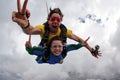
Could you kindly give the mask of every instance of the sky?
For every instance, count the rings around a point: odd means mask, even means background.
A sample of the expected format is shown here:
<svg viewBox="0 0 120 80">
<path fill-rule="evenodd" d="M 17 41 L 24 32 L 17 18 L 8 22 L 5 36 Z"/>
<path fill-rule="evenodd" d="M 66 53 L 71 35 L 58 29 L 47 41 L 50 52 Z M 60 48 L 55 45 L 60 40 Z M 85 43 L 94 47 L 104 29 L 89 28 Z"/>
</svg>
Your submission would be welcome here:
<svg viewBox="0 0 120 80">
<path fill-rule="evenodd" d="M 75 34 L 85 40 L 86 38 L 90 36 L 90 38 L 88 42 L 90 46 L 94 47 L 96 44 L 100 45 L 100 51 L 102 52 L 102 56 L 98 59 L 92 56 L 90 52 L 85 48 L 84 47 L 78 50 L 69 52 L 67 56 L 64 60 L 64 64 L 56 64 L 52 65 L 48 64 L 37 64 L 35 60 L 36 56 L 32 56 L 27 53 L 25 49 L 25 43 L 28 39 L 28 35 L 26 35 L 18 25 L 11 20 L 12 15 L 11 17 L 13 11 L 17 11 L 17 3 L 16 5 L 17 0 L 1 0 L 0 3 L 0 27 L 1 25 L 0 34 L 0 45 L 1 43 L 0 50 L 0 80 L 119 80 L 120 78 L 120 60 L 119 62 L 120 54 L 120 42 L 119 44 L 120 38 L 119 39 L 120 31 L 120 7 L 120 0 L 29 0 L 27 7 L 30 11 L 31 13 L 30 20 L 30 24 L 34 26 L 45 22 L 47 18 L 47 14 L 46 1 L 47 3 L 49 8 L 51 7 L 52 9 L 58 7 L 60 8 L 64 15 L 62 23 L 66 25 L 67 28 L 72 30 L 74 34 Z M 38 45 L 40 41 L 40 39 L 39 35 L 33 35 L 32 38 L 32 44 L 34 45 Z M 95 19 L 101 19 L 101 23 L 98 23 L 94 20 L 84 17 L 89 14 L 94 15 L 96 15 Z M 80 17 L 85 19 L 85 23 L 81 23 L 79 19 Z M 67 43 L 78 43 L 74 41 L 69 39 L 68 39 Z M 21 0 L 21 5 L 24 1 L 25 0 Z"/>
</svg>

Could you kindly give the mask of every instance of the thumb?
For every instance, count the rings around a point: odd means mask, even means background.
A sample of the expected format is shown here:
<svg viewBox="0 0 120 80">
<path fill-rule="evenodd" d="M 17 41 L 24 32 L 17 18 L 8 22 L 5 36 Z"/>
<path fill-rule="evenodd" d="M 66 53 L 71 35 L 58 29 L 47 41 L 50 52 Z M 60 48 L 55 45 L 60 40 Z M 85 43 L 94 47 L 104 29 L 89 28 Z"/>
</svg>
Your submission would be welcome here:
<svg viewBox="0 0 120 80">
<path fill-rule="evenodd" d="M 86 42 L 91 38 L 89 37 L 84 41 Z"/>
</svg>

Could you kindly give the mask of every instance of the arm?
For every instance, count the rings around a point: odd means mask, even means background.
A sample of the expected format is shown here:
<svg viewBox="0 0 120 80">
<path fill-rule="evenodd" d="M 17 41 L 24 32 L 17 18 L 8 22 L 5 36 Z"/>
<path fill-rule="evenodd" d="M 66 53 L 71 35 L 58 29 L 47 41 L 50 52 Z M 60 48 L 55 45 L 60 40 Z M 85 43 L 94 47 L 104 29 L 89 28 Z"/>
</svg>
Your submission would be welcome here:
<svg viewBox="0 0 120 80">
<path fill-rule="evenodd" d="M 25 45 L 26 47 L 26 49 L 30 55 L 35 55 L 40 56 L 44 55 L 44 48 L 36 47 L 37 46 L 32 47 L 30 42 L 28 40 Z"/>
<path fill-rule="evenodd" d="M 21 7 L 20 0 L 17 0 L 17 6 L 18 12 L 13 11 L 12 16 L 12 21 L 16 23 L 22 28 L 23 32 L 25 32 L 27 34 L 40 34 L 41 32 L 41 30 L 33 27 L 34 26 L 31 26 L 28 19 L 26 15 L 26 9 L 28 1 L 29 0 L 25 0 L 23 6 L 22 10 Z"/>
<path fill-rule="evenodd" d="M 66 46 L 67 52 L 70 51 L 79 49 L 80 48 L 84 46 L 80 43 L 76 44 L 70 44 Z"/>
<path fill-rule="evenodd" d="M 83 39 L 79 37 L 74 34 L 71 34 L 69 37 L 69 38 L 81 43 L 82 43 L 82 45 L 88 49 L 94 57 L 98 58 L 98 56 L 101 56 L 101 52 L 100 54 L 99 51 L 97 53 L 93 53 L 93 49 L 94 50 L 87 42 L 89 40 L 89 36 L 88 39 L 84 40 Z"/>
</svg>

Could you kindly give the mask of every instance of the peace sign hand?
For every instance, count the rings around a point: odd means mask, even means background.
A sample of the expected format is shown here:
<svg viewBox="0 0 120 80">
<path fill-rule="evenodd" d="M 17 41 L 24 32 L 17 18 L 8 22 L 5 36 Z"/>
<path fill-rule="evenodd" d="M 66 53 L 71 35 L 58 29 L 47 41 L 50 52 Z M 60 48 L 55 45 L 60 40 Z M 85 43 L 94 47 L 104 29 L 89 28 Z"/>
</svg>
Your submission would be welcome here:
<svg viewBox="0 0 120 80">
<path fill-rule="evenodd" d="M 20 0 L 17 0 L 17 6 L 18 12 L 13 11 L 12 16 L 12 20 L 17 23 L 22 27 L 24 27 L 28 25 L 28 19 L 26 15 L 26 9 L 28 1 L 29 0 L 25 0 L 23 6 L 21 10 L 21 7 Z"/>
</svg>

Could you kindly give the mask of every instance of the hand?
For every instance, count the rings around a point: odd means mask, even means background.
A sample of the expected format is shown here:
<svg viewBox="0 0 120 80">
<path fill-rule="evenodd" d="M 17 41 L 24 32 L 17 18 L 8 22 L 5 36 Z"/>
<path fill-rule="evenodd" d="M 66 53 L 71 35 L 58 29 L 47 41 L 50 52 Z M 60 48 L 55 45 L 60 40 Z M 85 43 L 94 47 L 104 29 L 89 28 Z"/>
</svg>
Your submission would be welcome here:
<svg viewBox="0 0 120 80">
<path fill-rule="evenodd" d="M 97 58 L 101 56 L 102 53 L 99 51 L 99 45 L 96 45 L 94 50 L 93 47 L 91 52 L 93 56 Z"/>
<path fill-rule="evenodd" d="M 97 58 L 101 57 L 101 54 L 103 54 L 99 51 L 95 52 L 97 53 L 92 53 L 93 56 Z"/>
<path fill-rule="evenodd" d="M 99 45 L 97 49 L 95 46 L 95 49 L 91 48 L 88 44 L 87 41 L 91 38 L 89 37 L 81 44 L 86 47 L 87 47 L 89 51 L 90 51 L 93 56 L 97 58 L 101 56 L 102 53 L 99 51 Z"/>
<path fill-rule="evenodd" d="M 25 46 L 28 47 L 32 47 L 32 46 L 30 41 L 26 41 L 26 42 Z"/>
<path fill-rule="evenodd" d="M 13 11 L 12 16 L 12 20 L 17 23 L 21 26 L 24 27 L 28 25 L 28 20 L 26 16 L 26 8 L 28 0 L 25 0 L 23 6 L 22 10 L 21 7 L 20 0 L 17 0 L 17 6 L 18 12 Z"/>
</svg>

